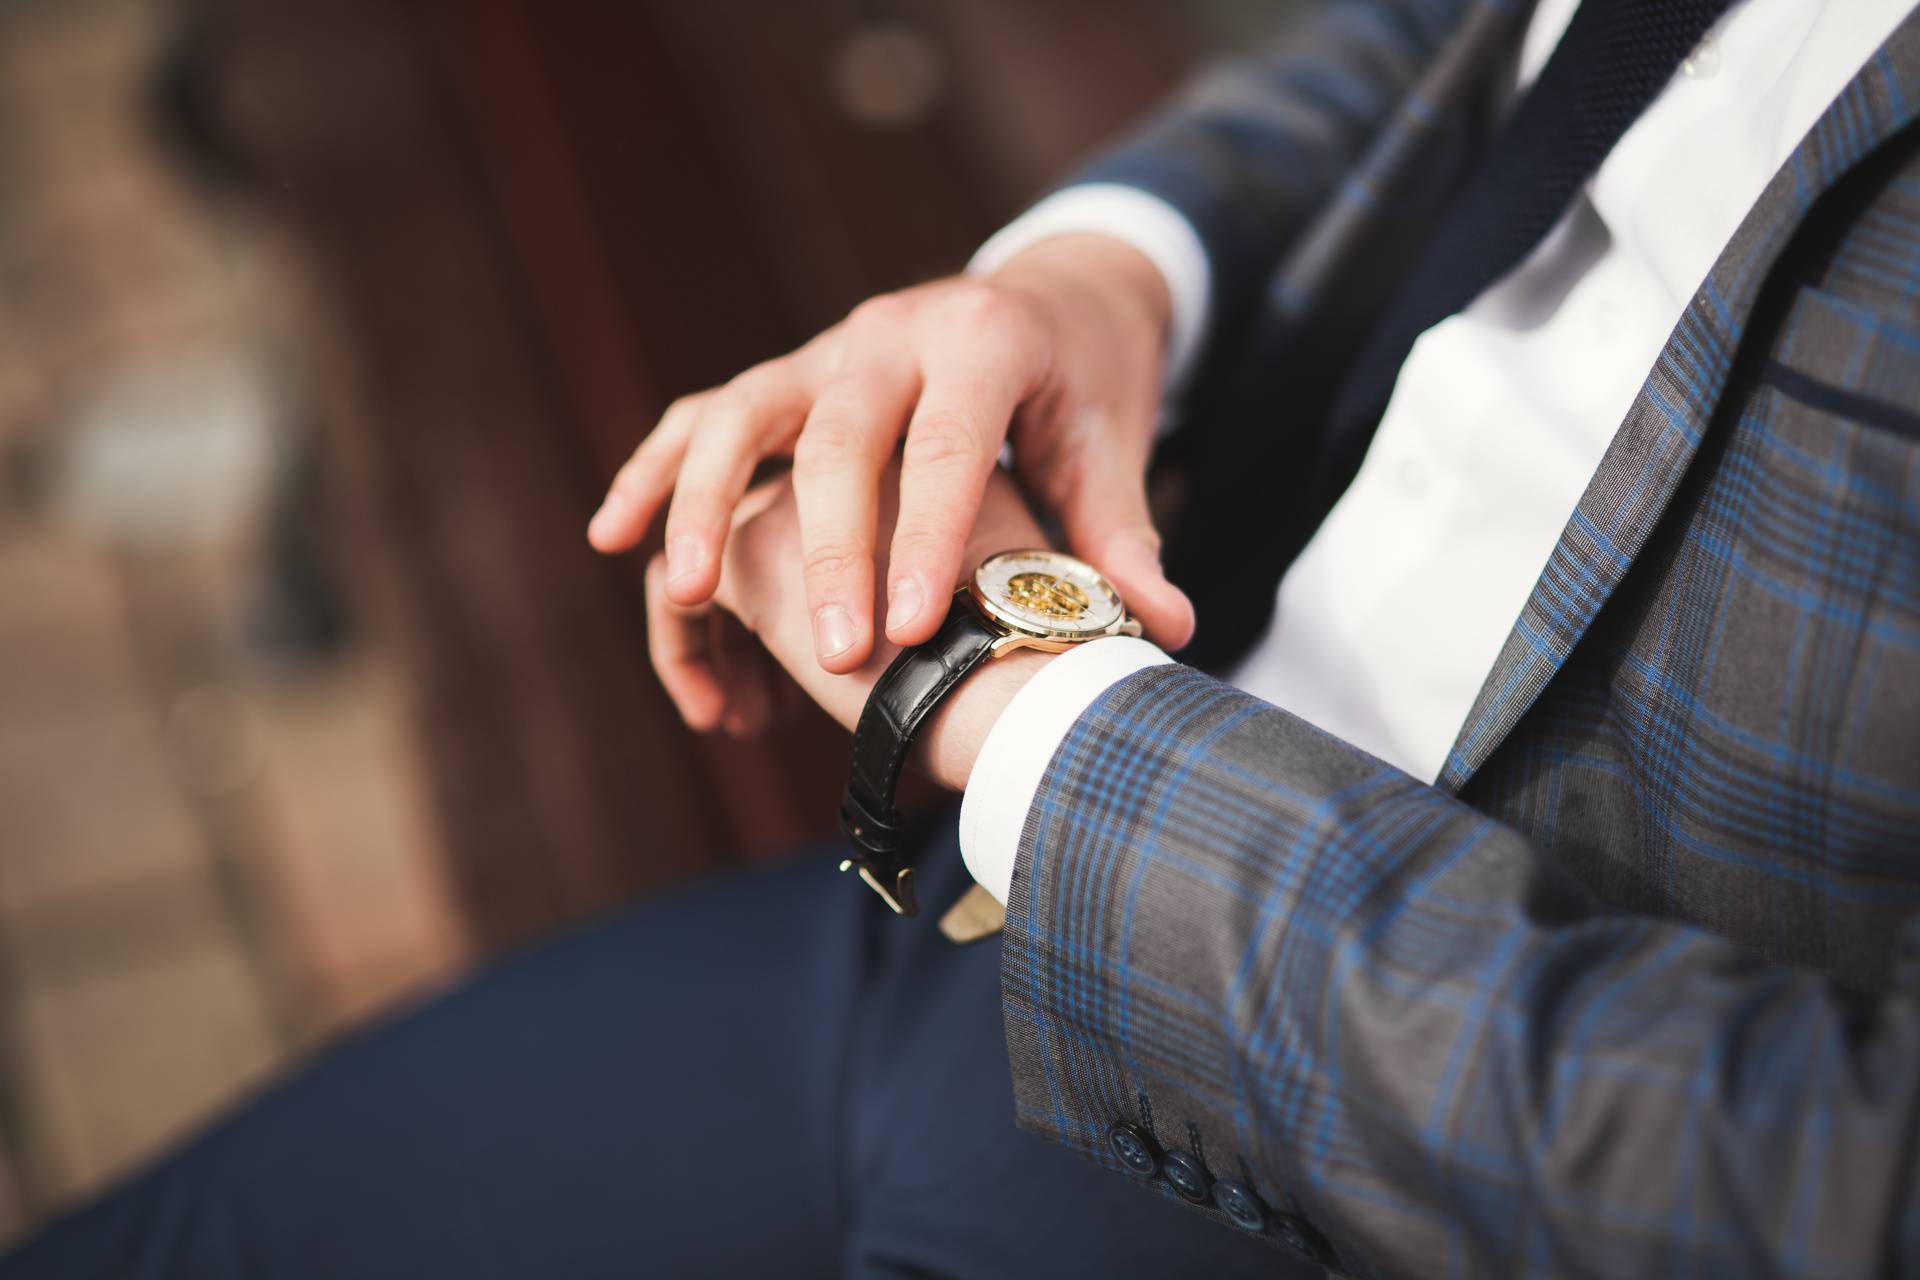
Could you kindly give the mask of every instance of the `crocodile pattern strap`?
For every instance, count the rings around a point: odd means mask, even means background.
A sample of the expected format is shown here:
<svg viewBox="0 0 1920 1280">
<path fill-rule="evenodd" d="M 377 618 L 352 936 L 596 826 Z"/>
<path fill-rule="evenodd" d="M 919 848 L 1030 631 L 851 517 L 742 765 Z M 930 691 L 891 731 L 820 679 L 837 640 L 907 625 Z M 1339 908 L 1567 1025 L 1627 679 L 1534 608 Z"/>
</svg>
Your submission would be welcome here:
<svg viewBox="0 0 1920 1280">
<path fill-rule="evenodd" d="M 850 774 L 840 811 L 842 829 L 855 848 L 853 861 L 902 915 L 918 913 L 900 860 L 900 820 L 895 801 L 898 780 L 916 731 L 958 682 L 988 657 L 993 641 L 1000 636 L 969 605 L 956 601 L 941 628 L 928 643 L 900 652 L 873 687 L 855 730 Z"/>
</svg>

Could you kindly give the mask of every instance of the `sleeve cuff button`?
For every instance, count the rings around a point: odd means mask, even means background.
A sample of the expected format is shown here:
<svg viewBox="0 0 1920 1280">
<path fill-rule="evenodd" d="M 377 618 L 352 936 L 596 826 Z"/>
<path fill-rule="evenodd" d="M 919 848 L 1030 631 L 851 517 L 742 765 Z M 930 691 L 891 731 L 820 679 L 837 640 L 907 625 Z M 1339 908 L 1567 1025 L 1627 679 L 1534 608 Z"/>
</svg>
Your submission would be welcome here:
<svg viewBox="0 0 1920 1280">
<path fill-rule="evenodd" d="M 1182 1153 L 1174 1152 L 1164 1156 L 1164 1172 L 1167 1181 L 1181 1197 L 1194 1204 L 1206 1204 L 1210 1198 L 1211 1178 L 1198 1160 Z"/>
<path fill-rule="evenodd" d="M 1318 1232 L 1303 1219 L 1287 1213 L 1275 1213 L 1272 1222 L 1274 1233 L 1283 1243 L 1301 1255 L 1325 1266 L 1331 1266 L 1333 1262 L 1331 1252 Z"/>
<path fill-rule="evenodd" d="M 1121 1122 L 1113 1124 L 1107 1135 L 1110 1148 L 1128 1171 L 1142 1177 L 1152 1177 L 1161 1167 L 1155 1143 L 1149 1136 L 1133 1125 Z"/>
<path fill-rule="evenodd" d="M 1263 1233 L 1267 1225 L 1266 1209 L 1257 1196 L 1249 1189 L 1234 1181 L 1223 1179 L 1213 1183 L 1211 1193 L 1215 1204 L 1234 1225 L 1253 1233 Z"/>
</svg>

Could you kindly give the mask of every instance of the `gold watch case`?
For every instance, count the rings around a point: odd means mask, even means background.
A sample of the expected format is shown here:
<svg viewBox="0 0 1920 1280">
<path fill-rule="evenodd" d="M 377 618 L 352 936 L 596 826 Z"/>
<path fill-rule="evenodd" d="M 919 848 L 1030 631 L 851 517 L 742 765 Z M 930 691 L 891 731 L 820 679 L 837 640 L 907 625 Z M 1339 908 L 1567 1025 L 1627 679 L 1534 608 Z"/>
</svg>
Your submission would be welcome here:
<svg viewBox="0 0 1920 1280">
<path fill-rule="evenodd" d="M 1025 648 L 1057 653 L 1092 639 L 1118 635 L 1141 636 L 1142 626 L 1128 614 L 1119 592 L 1096 569 L 1075 557 L 1044 549 L 1015 549 L 987 557 L 959 592 L 984 619 L 1004 634 L 992 643 L 992 657 Z"/>
</svg>

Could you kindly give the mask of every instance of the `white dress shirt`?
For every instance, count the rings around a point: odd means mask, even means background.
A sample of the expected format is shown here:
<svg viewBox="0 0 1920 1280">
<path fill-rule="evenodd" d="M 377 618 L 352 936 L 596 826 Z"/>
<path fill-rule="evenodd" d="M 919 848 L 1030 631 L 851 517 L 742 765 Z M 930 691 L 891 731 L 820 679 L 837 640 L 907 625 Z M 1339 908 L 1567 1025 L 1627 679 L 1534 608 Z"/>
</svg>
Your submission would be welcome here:
<svg viewBox="0 0 1920 1280">
<path fill-rule="evenodd" d="M 1583 193 L 1531 256 L 1462 311 L 1427 330 L 1413 346 L 1359 473 L 1282 580 L 1273 624 L 1231 678 L 1234 683 L 1430 783 L 1437 777 L 1461 725 L 1572 512 L 1682 311 L 1760 193 L 1826 107 L 1911 9 L 1913 0 L 1744 0 L 1731 9 L 1605 159 Z M 963 799 L 959 835 L 969 870 L 1004 902 L 1022 828 L 1048 763 L 1073 723 L 1112 683 L 1169 657 L 1143 640 L 1109 639 L 1082 645 L 1049 664 L 1011 703 L 988 735 Z M 1168 384 L 1182 377 L 1201 344 L 1211 282 L 1205 251 L 1179 213 L 1141 190 L 1087 185 L 1054 194 L 985 244 L 970 269 L 985 272 L 1036 240 L 1070 231 L 1108 233 L 1141 248 L 1164 273 L 1174 305 Z M 1578 0 L 1541 0 L 1521 47 L 1520 86 L 1531 83 L 1564 33 Z"/>
</svg>

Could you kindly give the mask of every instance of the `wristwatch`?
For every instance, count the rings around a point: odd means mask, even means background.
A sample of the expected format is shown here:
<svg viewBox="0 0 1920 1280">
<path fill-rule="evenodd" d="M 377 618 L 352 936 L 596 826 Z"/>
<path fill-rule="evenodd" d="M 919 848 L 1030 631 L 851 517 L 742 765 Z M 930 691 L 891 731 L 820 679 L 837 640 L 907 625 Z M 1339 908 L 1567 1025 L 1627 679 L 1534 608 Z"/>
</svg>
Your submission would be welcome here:
<svg viewBox="0 0 1920 1280">
<path fill-rule="evenodd" d="M 1141 625 L 1128 614 L 1117 590 L 1095 568 L 1070 556 L 1047 550 L 1013 550 L 989 556 L 958 591 L 944 624 L 929 642 L 900 652 L 873 687 L 855 730 L 850 776 L 840 809 L 841 825 L 854 850 L 840 869 L 854 869 L 897 914 L 918 915 L 912 867 L 902 861 L 900 818 L 894 800 L 900 774 L 916 731 L 962 679 L 989 658 L 1023 648 L 1059 652 L 1092 640 L 1117 635 L 1140 636 Z"/>
</svg>

